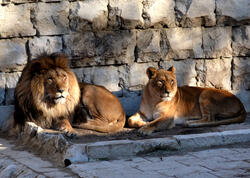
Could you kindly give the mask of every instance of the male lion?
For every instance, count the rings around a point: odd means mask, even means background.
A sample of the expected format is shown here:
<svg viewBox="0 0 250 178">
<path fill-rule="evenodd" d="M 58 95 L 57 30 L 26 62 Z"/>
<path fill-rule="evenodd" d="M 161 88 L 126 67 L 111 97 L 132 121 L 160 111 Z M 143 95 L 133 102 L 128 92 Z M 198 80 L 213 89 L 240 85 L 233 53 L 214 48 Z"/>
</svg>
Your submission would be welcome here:
<svg viewBox="0 0 250 178">
<path fill-rule="evenodd" d="M 52 56 L 43 55 L 37 59 L 33 60 L 26 65 L 19 80 L 15 89 L 15 103 L 14 120 L 16 125 L 23 127 L 26 121 L 30 121 L 35 123 L 43 128 L 52 128 L 72 134 L 74 131 L 70 123 L 73 119 L 74 111 L 79 102 L 80 98 L 80 91 L 78 83 L 76 78 L 73 72 L 69 69 L 68 64 L 67 58 L 63 55 L 50 55 Z"/>
<path fill-rule="evenodd" d="M 123 128 L 125 121 L 125 113 L 118 99 L 110 92 L 103 87 L 87 84 L 78 84 L 75 74 L 70 69 L 68 66 L 68 59 L 63 55 L 55 55 L 44 55 L 28 63 L 24 69 L 15 89 L 15 100 L 14 123 L 22 129 L 26 121 L 30 121 L 44 128 L 53 128 L 64 132 L 71 136 L 76 133 L 70 124 L 73 122 L 80 123 L 79 127 L 104 132 L 114 132 Z M 87 118 L 89 114 L 89 120 L 85 120 L 82 118 Z"/>
<path fill-rule="evenodd" d="M 182 124 L 189 127 L 209 126 L 213 126 L 222 124 L 239 123 L 244 121 L 246 117 L 246 112 L 242 103 L 236 96 L 227 91 L 218 89 L 194 87 L 185 86 L 181 87 L 177 87 L 177 84 L 175 72 L 175 68 L 171 67 L 167 70 L 162 69 L 158 70 L 152 67 L 149 67 L 146 72 L 148 76 L 149 80 L 143 91 L 142 99 L 139 111 L 128 119 L 128 125 L 131 127 L 140 127 L 139 132 L 143 134 L 148 135 L 154 131 L 172 128 L 177 124 Z"/>
</svg>

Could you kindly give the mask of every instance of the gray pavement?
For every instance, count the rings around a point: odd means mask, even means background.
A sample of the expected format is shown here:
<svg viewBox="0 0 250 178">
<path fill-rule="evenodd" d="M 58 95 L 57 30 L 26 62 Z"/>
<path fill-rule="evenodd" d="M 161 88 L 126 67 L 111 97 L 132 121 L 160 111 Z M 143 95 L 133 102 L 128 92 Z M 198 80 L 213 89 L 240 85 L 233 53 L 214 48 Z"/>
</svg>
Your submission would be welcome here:
<svg viewBox="0 0 250 178">
<path fill-rule="evenodd" d="M 169 152 L 159 151 L 140 157 L 125 158 L 117 160 L 110 160 L 80 163 L 76 164 L 72 164 L 66 168 L 58 166 L 37 155 L 18 149 L 14 144 L 7 140 L 0 138 L 0 177 L 62 177 L 112 177 L 116 178 L 127 177 L 141 177 L 145 178 L 170 177 L 200 177 L 198 178 L 206 177 L 250 177 L 250 142 L 233 145 L 229 145 L 225 147 L 209 148 L 205 150 L 200 150 L 185 152 L 186 151 L 179 152 L 169 155 Z"/>
</svg>

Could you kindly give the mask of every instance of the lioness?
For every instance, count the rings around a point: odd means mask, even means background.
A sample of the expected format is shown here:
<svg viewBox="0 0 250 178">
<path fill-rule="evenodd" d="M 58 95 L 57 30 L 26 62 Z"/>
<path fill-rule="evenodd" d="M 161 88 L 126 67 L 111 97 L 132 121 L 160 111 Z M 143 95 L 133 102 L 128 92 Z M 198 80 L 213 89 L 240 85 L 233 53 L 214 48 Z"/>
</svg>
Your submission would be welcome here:
<svg viewBox="0 0 250 178">
<path fill-rule="evenodd" d="M 152 67 L 149 67 L 146 72 L 148 76 L 149 80 L 143 91 L 141 103 L 139 111 L 128 119 L 128 125 L 131 127 L 140 127 L 139 132 L 143 134 L 148 135 L 154 131 L 171 128 L 175 126 L 175 124 L 182 124 L 189 127 L 209 126 L 213 126 L 222 124 L 239 123 L 244 121 L 246 117 L 246 112 L 242 103 L 236 96 L 227 91 L 218 89 L 194 87 L 185 86 L 181 87 L 177 87 L 177 84 L 175 72 L 175 68 L 171 67 L 167 70 L 162 69 L 158 70 Z"/>
</svg>

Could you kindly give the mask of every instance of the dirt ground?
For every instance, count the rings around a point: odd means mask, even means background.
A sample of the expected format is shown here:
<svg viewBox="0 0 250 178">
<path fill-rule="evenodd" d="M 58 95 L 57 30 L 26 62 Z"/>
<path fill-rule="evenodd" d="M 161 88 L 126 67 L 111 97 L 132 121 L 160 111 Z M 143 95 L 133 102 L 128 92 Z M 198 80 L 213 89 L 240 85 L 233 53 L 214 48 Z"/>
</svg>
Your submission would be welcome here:
<svg viewBox="0 0 250 178">
<path fill-rule="evenodd" d="M 172 129 L 159 132 L 152 133 L 150 136 L 145 136 L 140 134 L 137 130 L 137 129 L 126 128 L 126 127 L 121 131 L 117 133 L 113 134 L 106 134 L 93 131 L 80 129 L 75 129 L 78 133 L 78 137 L 70 140 L 74 143 L 88 143 L 100 141 L 117 140 L 137 140 L 155 138 L 172 137 L 170 136 L 177 135 L 197 134 L 201 133 L 218 132 L 229 130 L 248 129 L 250 129 L 250 112 L 245 122 L 240 124 L 223 125 L 215 127 L 190 128 L 188 128 L 176 127 Z"/>
</svg>

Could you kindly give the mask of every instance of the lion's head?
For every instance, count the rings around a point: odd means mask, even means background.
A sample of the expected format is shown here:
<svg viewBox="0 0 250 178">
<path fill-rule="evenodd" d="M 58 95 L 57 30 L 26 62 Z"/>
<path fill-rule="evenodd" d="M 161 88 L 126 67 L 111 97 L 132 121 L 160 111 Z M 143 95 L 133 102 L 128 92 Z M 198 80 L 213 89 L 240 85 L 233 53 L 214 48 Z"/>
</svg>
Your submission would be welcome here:
<svg viewBox="0 0 250 178">
<path fill-rule="evenodd" d="M 80 91 L 78 83 L 76 78 L 74 74 L 68 66 L 68 62 L 67 58 L 63 55 L 53 55 L 49 56 L 43 56 L 28 63 L 24 69 L 15 90 L 15 122 L 22 124 L 26 121 L 32 121 L 43 127 L 50 128 L 54 120 L 64 117 L 70 118 L 74 111 L 75 107 L 78 103 L 80 98 Z"/>
<path fill-rule="evenodd" d="M 150 87 L 158 97 L 159 97 L 164 101 L 170 101 L 175 95 L 177 91 L 177 84 L 175 72 L 175 68 L 174 67 L 170 67 L 168 70 L 160 69 L 158 70 L 152 67 L 149 67 L 146 72 L 148 76 L 149 80 L 148 84 Z"/>
</svg>

